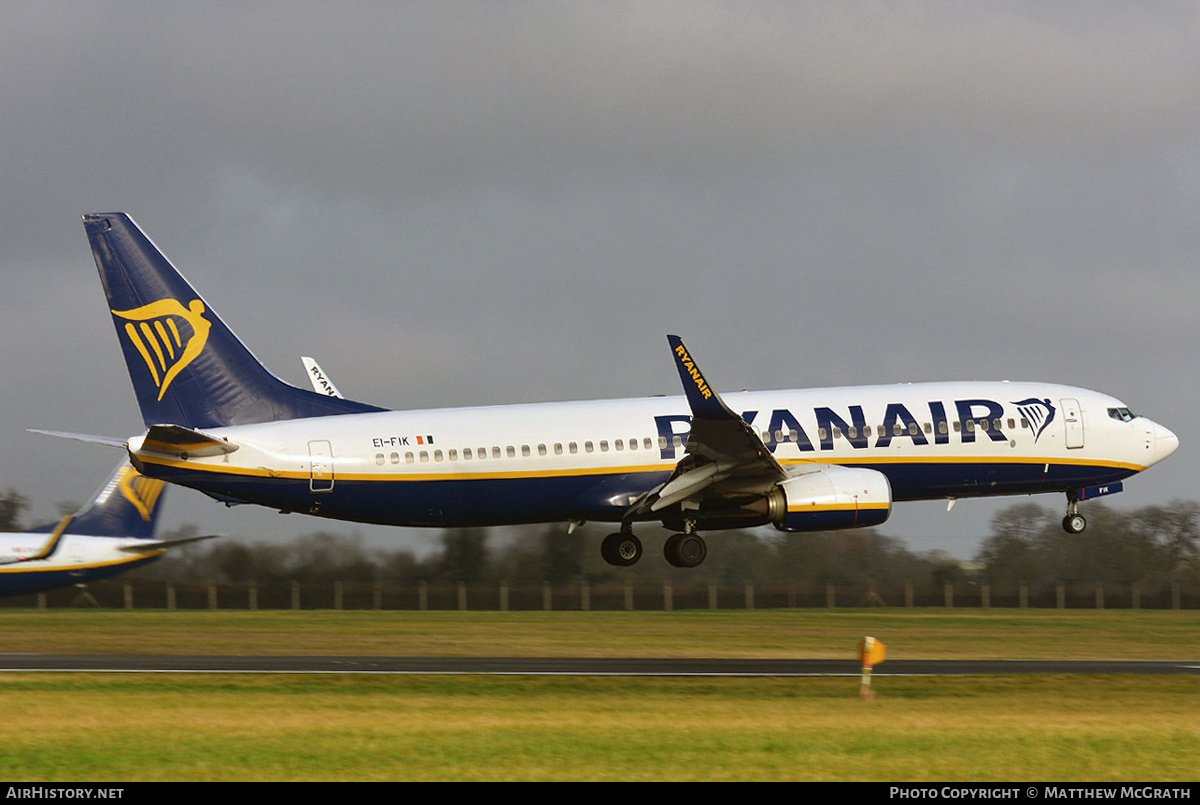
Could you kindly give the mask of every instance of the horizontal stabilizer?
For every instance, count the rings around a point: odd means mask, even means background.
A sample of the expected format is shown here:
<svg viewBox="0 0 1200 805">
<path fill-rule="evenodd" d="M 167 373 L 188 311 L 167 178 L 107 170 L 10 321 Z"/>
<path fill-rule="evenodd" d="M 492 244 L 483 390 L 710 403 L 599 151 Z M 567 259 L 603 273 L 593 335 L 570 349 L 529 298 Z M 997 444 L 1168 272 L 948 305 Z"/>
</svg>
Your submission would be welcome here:
<svg viewBox="0 0 1200 805">
<path fill-rule="evenodd" d="M 150 550 L 164 549 L 184 544 L 221 537 L 220 533 L 205 535 L 163 540 L 146 540 L 133 544 L 122 546 L 120 550 L 132 553 L 140 553 Z"/>
<path fill-rule="evenodd" d="M 148 451 L 185 458 L 213 456 L 232 453 L 238 449 L 238 445 L 225 439 L 209 435 L 200 431 L 177 425 L 155 425 L 150 428 L 136 452 Z"/>
<path fill-rule="evenodd" d="M 68 439 L 107 446 L 124 448 L 126 445 L 126 439 L 113 437 L 37 429 L 29 428 L 28 432 L 60 438 Z"/>
</svg>

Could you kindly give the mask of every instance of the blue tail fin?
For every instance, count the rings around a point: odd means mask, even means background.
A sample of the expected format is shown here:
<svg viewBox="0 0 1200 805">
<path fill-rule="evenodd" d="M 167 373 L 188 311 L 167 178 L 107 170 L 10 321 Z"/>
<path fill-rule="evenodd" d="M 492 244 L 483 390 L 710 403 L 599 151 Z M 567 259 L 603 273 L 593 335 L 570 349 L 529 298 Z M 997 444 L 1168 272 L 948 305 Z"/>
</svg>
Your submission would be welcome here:
<svg viewBox="0 0 1200 805">
<path fill-rule="evenodd" d="M 97 493 L 90 504 L 72 518 L 62 533 L 98 536 L 153 538 L 165 488 L 164 481 L 144 477 L 127 464 L 123 464 Z"/>
<path fill-rule="evenodd" d="M 270 374 L 125 213 L 84 214 L 83 219 L 145 424 L 178 424 L 197 429 L 298 418 L 379 411 L 379 407 L 319 394 L 289 385 Z"/>
</svg>

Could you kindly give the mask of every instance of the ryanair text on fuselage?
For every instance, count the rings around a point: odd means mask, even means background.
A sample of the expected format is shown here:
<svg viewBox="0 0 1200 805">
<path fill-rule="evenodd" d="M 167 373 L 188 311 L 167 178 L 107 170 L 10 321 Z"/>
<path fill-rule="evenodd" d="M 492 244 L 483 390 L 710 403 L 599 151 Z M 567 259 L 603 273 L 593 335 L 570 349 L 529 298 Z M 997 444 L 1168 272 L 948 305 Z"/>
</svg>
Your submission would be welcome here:
<svg viewBox="0 0 1200 805">
<path fill-rule="evenodd" d="M 855 449 L 865 449 L 873 445 L 876 449 L 890 447 L 895 440 L 906 439 L 916 446 L 949 444 L 953 435 L 962 444 L 975 443 L 980 432 L 995 442 L 1007 442 L 1010 438 L 1006 431 L 1019 425 L 1030 429 L 1030 418 L 1023 413 L 1019 422 L 1006 423 L 1005 407 L 1000 403 L 989 399 L 974 398 L 953 401 L 950 408 L 958 417 L 952 420 L 947 415 L 947 405 L 942 401 L 929 401 L 925 427 L 904 403 L 893 402 L 887 405 L 877 427 L 872 427 L 862 405 L 850 405 L 845 410 L 845 416 L 827 407 L 813 408 L 812 431 L 818 438 L 815 444 L 801 420 L 788 409 L 775 409 L 767 416 L 763 439 L 764 446 L 774 454 L 781 444 L 793 444 L 800 452 L 830 451 L 835 449 L 835 439 L 839 437 Z M 689 415 L 663 415 L 655 417 L 662 459 L 676 459 L 676 448 L 685 446 L 691 422 Z M 1050 400 L 1027 400 L 1012 404 L 1024 411 L 1036 405 L 1042 413 L 1040 425 L 1033 433 L 1035 442 L 1054 418 L 1055 409 Z M 758 411 L 745 411 L 741 417 L 752 426 L 760 419 Z"/>
</svg>

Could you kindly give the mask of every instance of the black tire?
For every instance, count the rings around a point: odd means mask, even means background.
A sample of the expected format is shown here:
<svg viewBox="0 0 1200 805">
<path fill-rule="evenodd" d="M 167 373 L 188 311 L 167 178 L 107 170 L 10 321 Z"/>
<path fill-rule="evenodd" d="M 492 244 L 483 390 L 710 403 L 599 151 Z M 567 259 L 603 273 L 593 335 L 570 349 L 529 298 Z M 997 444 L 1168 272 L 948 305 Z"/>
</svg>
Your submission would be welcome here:
<svg viewBox="0 0 1200 805">
<path fill-rule="evenodd" d="M 1083 532 L 1086 527 L 1086 520 L 1082 515 L 1076 514 L 1067 514 L 1062 521 L 1062 526 L 1065 532 L 1071 534 L 1077 534 Z"/>
<path fill-rule="evenodd" d="M 643 550 L 640 540 L 634 534 L 617 532 L 609 535 L 603 541 L 601 547 L 602 558 L 611 565 L 625 567 L 635 564 L 640 560 Z"/>
<path fill-rule="evenodd" d="M 664 546 L 664 555 L 669 564 L 675 567 L 686 568 L 692 568 L 701 564 L 706 557 L 707 551 L 706 543 L 699 535 L 678 533 L 669 537 Z"/>
</svg>

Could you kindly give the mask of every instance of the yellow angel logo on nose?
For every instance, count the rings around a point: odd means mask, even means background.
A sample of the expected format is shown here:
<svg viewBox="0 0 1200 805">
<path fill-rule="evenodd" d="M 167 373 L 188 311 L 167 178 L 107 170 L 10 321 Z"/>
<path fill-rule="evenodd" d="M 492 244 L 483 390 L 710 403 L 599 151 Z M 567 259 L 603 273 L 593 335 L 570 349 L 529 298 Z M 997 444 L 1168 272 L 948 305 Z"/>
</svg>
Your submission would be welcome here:
<svg viewBox="0 0 1200 805">
<path fill-rule="evenodd" d="M 127 320 L 125 333 L 144 360 L 159 391 L 158 400 L 162 399 L 174 378 L 200 354 L 207 340 L 211 324 L 204 316 L 205 306 L 201 300 L 195 299 L 185 308 L 178 300 L 166 299 L 126 311 L 111 311 L 114 315 Z M 189 334 L 181 331 L 180 322 L 186 323 Z"/>
</svg>

